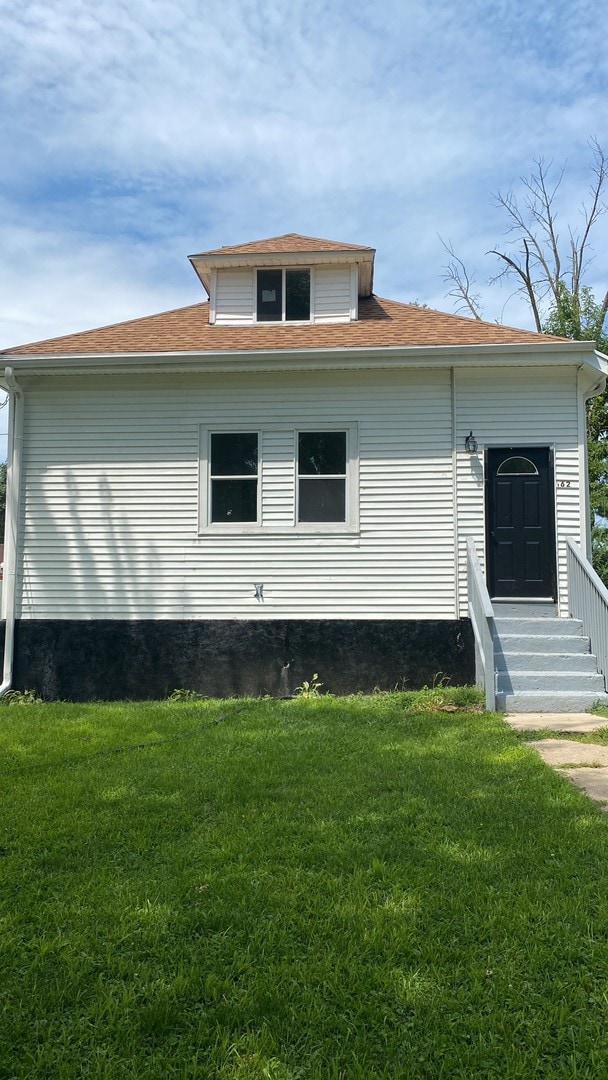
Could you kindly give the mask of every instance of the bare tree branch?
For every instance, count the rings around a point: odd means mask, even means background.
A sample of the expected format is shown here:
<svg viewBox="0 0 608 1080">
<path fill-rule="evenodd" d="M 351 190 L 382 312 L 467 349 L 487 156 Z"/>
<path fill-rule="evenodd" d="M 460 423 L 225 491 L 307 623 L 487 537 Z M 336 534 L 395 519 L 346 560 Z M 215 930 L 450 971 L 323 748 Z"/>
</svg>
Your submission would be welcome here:
<svg viewBox="0 0 608 1080">
<path fill-rule="evenodd" d="M 480 304 L 480 296 L 472 292 L 472 288 L 475 282 L 475 277 L 467 272 L 464 262 L 456 255 L 451 241 L 445 241 L 439 236 L 440 242 L 450 257 L 448 263 L 442 267 L 444 272 L 443 279 L 445 284 L 452 285 L 446 296 L 455 298 L 458 303 L 457 312 L 468 311 L 475 318 L 481 321 Z"/>
<path fill-rule="evenodd" d="M 590 335 L 603 336 L 603 328 L 608 316 L 608 292 L 600 304 L 584 281 L 591 253 L 591 240 L 598 218 L 608 210 L 605 193 L 608 188 L 608 158 L 596 138 L 588 141 L 592 157 L 590 165 L 591 179 L 588 192 L 580 207 L 582 227 L 566 226 L 563 239 L 558 229 L 558 199 L 566 168 L 554 169 L 553 163 L 541 157 L 534 159 L 531 175 L 520 178 L 519 190 L 496 191 L 494 198 L 505 219 L 505 239 L 490 252 L 499 260 L 499 270 L 490 280 L 491 284 L 506 278 L 516 279 L 516 291 L 524 295 L 530 307 L 537 331 L 541 331 L 544 325 L 573 338 Z M 457 301 L 459 310 L 480 318 L 479 296 L 474 291 L 475 276 L 469 273 L 450 242 L 441 241 L 450 259 L 443 269 L 445 282 L 451 287 L 447 294 Z"/>
<path fill-rule="evenodd" d="M 608 174 L 608 164 L 604 153 L 596 139 L 591 139 L 590 144 L 594 157 L 594 163 L 592 171 L 596 179 L 590 190 L 591 200 L 591 206 L 588 210 L 583 203 L 582 210 L 585 221 L 585 227 L 582 238 L 576 245 L 576 277 L 573 266 L 571 292 L 577 296 L 580 290 L 580 283 L 584 265 L 584 253 L 591 229 L 599 216 L 606 212 L 606 205 L 602 201 L 602 194 Z"/>
<path fill-rule="evenodd" d="M 558 292 L 555 275 L 550 268 L 542 245 L 532 228 L 528 224 L 512 191 L 504 195 L 499 192 L 494 196 L 497 204 L 504 209 L 511 220 L 511 224 L 507 227 L 507 232 L 516 234 L 515 242 L 524 240 L 528 242 L 525 258 L 530 268 L 532 263 L 539 265 L 542 271 L 542 279 L 550 288 L 557 303 L 558 297 Z M 534 213 L 528 210 L 534 220 L 536 214 L 542 216 L 544 212 L 537 204 Z M 517 266 L 519 272 L 523 273 L 521 264 L 511 255 L 513 267 Z M 543 226 L 543 231 L 553 233 L 553 226 L 552 222 Z M 529 186 L 538 178 L 532 177 Z M 532 285 L 532 280 L 530 276 L 528 285 Z M 506 261 L 506 257 L 499 253 Z M 525 291 L 530 292 L 528 286 Z M 549 203 L 549 215 L 551 210 Z"/>
<path fill-rule="evenodd" d="M 530 196 L 526 201 L 529 211 L 547 237 L 553 258 L 553 276 L 555 281 L 559 280 L 561 275 L 561 264 L 558 243 L 558 236 L 555 230 L 556 216 L 553 210 L 554 199 L 563 179 L 564 169 L 563 166 L 552 191 L 548 190 L 546 181 L 548 172 L 551 167 L 551 163 L 546 167 L 543 159 L 539 158 L 535 162 L 537 173 L 532 175 L 529 180 L 523 179 L 524 186 L 528 188 Z"/>
<path fill-rule="evenodd" d="M 553 307 L 558 310 L 564 301 L 564 289 L 570 296 L 570 316 L 579 321 L 582 308 L 582 283 L 591 231 L 598 218 L 607 208 L 602 195 L 608 180 L 608 161 L 598 141 L 592 138 L 590 145 L 593 156 L 592 174 L 594 178 L 590 188 L 590 202 L 581 206 L 584 226 L 580 237 L 569 227 L 569 251 L 568 255 L 569 287 L 566 283 L 557 227 L 556 197 L 564 176 L 563 167 L 554 182 L 549 180 L 553 164 L 540 158 L 534 160 L 534 169 L 530 176 L 521 178 L 524 194 L 521 204 L 512 191 L 495 193 L 496 204 L 505 211 L 507 218 L 506 232 L 515 250 L 508 252 L 497 248 L 492 252 L 502 261 L 503 269 L 493 280 L 497 280 L 506 275 L 515 275 L 529 302 L 537 329 L 541 329 L 541 303 L 547 293 L 551 294 Z"/>
<path fill-rule="evenodd" d="M 527 295 L 535 321 L 536 328 L 540 333 L 542 330 L 542 324 L 537 303 L 533 284 L 530 273 L 530 252 L 527 240 L 524 240 L 525 254 L 525 268 L 523 268 L 513 259 L 504 253 L 497 250 L 493 250 L 489 253 L 497 255 L 506 265 L 504 271 L 497 277 L 500 277 L 511 271 L 520 277 L 523 283 L 523 287 Z"/>
</svg>

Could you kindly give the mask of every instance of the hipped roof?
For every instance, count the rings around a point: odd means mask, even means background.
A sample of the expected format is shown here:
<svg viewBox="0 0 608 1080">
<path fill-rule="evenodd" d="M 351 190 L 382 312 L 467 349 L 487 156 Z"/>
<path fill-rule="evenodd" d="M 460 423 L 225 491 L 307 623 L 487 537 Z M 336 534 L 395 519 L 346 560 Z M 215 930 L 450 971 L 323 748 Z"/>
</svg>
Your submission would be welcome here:
<svg viewBox="0 0 608 1080">
<path fill-rule="evenodd" d="M 368 297 L 372 295 L 375 248 L 294 233 L 288 233 L 277 236 L 219 248 L 189 256 L 189 260 L 207 292 L 211 293 L 211 277 L 213 269 L 244 266 L 275 267 L 287 263 L 293 265 L 325 265 L 340 259 L 359 266 L 359 296 Z"/>
<path fill-rule="evenodd" d="M 308 349 L 363 348 L 423 346 L 522 344 L 564 342 L 569 339 L 509 327 L 372 296 L 359 302 L 359 317 L 357 321 L 328 324 L 278 324 L 260 323 L 236 326 L 209 324 L 209 303 L 205 302 L 141 318 L 10 348 L 0 354 L 6 357 L 13 355 L 77 355 L 123 353 L 127 354 L 236 351 L 282 351 Z"/>
</svg>

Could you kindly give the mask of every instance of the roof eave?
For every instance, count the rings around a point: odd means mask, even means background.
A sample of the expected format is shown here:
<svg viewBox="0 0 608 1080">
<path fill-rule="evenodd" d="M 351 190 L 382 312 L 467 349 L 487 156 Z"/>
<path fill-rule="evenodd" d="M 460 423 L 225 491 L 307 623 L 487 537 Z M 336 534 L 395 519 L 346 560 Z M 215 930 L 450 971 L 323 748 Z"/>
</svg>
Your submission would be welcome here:
<svg viewBox="0 0 608 1080">
<path fill-rule="evenodd" d="M 316 370 L 414 367 L 481 366 L 493 357 L 498 365 L 519 366 L 529 364 L 532 354 L 538 366 L 582 365 L 604 375 L 608 375 L 608 359 L 596 351 L 592 342 L 547 342 L 477 344 L 473 345 L 428 345 L 271 350 L 234 350 L 127 353 L 63 354 L 0 354 L 0 371 L 8 365 L 16 374 L 45 376 L 111 370 L 117 373 L 158 372 L 165 370 L 239 371 Z"/>
</svg>

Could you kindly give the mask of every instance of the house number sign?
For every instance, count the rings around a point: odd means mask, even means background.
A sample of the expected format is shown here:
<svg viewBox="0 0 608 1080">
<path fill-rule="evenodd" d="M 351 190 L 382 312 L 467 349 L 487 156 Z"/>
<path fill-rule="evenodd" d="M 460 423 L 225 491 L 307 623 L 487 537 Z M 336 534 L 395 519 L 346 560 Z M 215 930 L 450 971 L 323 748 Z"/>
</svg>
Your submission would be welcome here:
<svg viewBox="0 0 608 1080">
<path fill-rule="evenodd" d="M 560 488 L 570 488 L 571 484 L 571 480 L 559 480 L 557 483 L 557 487 Z"/>
</svg>

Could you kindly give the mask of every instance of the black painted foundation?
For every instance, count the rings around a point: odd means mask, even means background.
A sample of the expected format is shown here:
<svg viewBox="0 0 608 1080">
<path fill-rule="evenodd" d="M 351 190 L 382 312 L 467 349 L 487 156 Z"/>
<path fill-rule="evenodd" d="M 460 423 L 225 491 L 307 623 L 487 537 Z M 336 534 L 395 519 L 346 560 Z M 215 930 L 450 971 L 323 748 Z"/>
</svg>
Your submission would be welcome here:
<svg viewBox="0 0 608 1080">
<path fill-rule="evenodd" d="M 199 621 L 31 620 L 16 621 L 13 687 L 34 689 L 45 699 L 89 700 L 160 699 L 179 686 L 216 697 L 252 695 L 289 696 L 300 683 L 317 672 L 325 691 L 337 694 L 397 688 L 413 689 L 433 684 L 439 676 L 445 676 L 455 685 L 474 681 L 474 651 L 469 619 L 456 621 L 330 620 Z"/>
<path fill-rule="evenodd" d="M 14 688 L 33 688 L 45 699 L 81 700 L 164 699 L 174 688 L 189 688 L 207 696 L 221 697 L 251 695 L 289 696 L 300 683 L 317 672 L 326 692 L 341 694 L 380 689 L 417 689 L 445 675 L 453 685 L 474 682 L 474 651 L 470 620 L 453 621 L 325 620 L 204 621 L 22 620 L 15 624 Z"/>
</svg>

